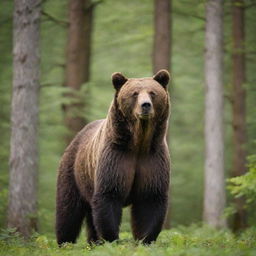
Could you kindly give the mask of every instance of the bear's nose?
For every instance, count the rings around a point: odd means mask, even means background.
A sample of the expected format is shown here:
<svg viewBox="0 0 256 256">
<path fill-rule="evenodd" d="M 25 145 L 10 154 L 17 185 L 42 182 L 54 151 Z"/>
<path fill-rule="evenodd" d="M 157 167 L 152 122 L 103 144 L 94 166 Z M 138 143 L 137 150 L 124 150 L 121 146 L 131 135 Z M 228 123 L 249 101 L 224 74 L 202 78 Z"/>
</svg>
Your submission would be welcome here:
<svg viewBox="0 0 256 256">
<path fill-rule="evenodd" d="M 143 111 L 144 112 L 148 112 L 149 111 L 151 107 L 151 103 L 149 102 L 144 102 L 144 104 L 143 102 L 141 106 Z"/>
</svg>

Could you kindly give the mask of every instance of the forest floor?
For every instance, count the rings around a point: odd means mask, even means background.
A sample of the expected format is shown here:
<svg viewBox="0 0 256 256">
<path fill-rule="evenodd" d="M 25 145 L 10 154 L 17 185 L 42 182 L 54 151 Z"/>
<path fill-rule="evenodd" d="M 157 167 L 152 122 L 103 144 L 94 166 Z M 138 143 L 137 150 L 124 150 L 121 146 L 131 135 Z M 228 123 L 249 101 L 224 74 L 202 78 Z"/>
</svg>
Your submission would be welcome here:
<svg viewBox="0 0 256 256">
<path fill-rule="evenodd" d="M 35 234 L 29 241 L 25 241 L 17 235 L 10 235 L 9 230 L 3 230 L 0 234 L 0 256 L 71 256 L 81 255 L 100 256 L 131 256 L 160 256 L 164 255 L 179 256 L 224 256 L 228 255 L 233 256 L 256 256 L 256 229 L 249 229 L 237 236 L 226 230 L 215 230 L 205 227 L 201 228 L 194 226 L 189 227 L 183 227 L 166 231 L 162 231 L 156 243 L 149 246 L 145 246 L 134 242 L 130 233 L 126 232 L 121 233 L 119 242 L 107 243 L 103 245 L 91 247 L 84 242 L 84 237 L 80 236 L 79 240 L 77 244 L 67 244 L 62 248 L 58 248 L 56 241 L 51 235 L 47 236 L 38 234 Z"/>
</svg>

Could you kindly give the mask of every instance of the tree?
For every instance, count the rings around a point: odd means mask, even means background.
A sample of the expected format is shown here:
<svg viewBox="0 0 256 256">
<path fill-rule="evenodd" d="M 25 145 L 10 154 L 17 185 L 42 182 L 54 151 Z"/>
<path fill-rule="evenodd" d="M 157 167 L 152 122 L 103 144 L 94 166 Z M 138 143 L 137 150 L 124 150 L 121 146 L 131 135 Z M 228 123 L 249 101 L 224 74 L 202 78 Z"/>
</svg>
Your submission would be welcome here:
<svg viewBox="0 0 256 256">
<path fill-rule="evenodd" d="M 224 171 L 224 145 L 223 122 L 223 50 L 223 0 L 208 0 L 206 6 L 206 17 L 205 40 L 205 160 L 204 205 L 204 210 L 203 217 L 205 222 L 210 225 L 216 227 L 222 227 L 226 225 L 225 221 L 222 217 L 225 205 L 225 194 Z"/>
<path fill-rule="evenodd" d="M 171 10 L 171 0 L 154 0 L 154 36 L 153 59 L 153 73 L 155 74 L 161 69 L 165 69 L 170 70 L 171 52 L 171 14 L 170 16 Z"/>
<path fill-rule="evenodd" d="M 8 223 L 8 227 L 14 227 L 26 237 L 30 235 L 32 230 L 37 228 L 36 214 L 37 208 L 37 191 L 38 157 L 38 122 L 39 100 L 39 38 L 40 18 L 41 0 L 15 0 L 14 4 L 13 53 L 13 85 L 12 100 L 11 123 L 11 140 L 9 190 Z"/>
<path fill-rule="evenodd" d="M 93 5 L 90 0 L 69 0 L 69 28 L 68 32 L 67 55 L 67 59 L 65 79 L 65 86 L 70 88 L 74 92 L 67 95 L 74 102 L 64 105 L 65 123 L 69 131 L 66 140 L 68 144 L 75 134 L 82 129 L 86 122 L 85 119 L 81 113 L 84 105 L 83 101 L 79 95 L 79 91 L 81 88 L 82 84 L 88 81 L 90 76 L 90 67 L 91 45 L 92 24 L 93 16 Z"/>
<path fill-rule="evenodd" d="M 233 41 L 233 57 L 232 55 L 233 63 L 232 67 L 233 81 L 232 109 L 233 111 L 233 144 L 234 148 L 233 155 L 233 171 L 232 176 L 234 177 L 239 176 L 245 174 L 246 170 L 246 151 L 245 147 L 246 143 L 246 91 L 244 86 L 246 78 L 245 55 L 245 43 L 244 20 L 244 0 L 232 0 L 232 19 Z M 238 230 L 246 227 L 246 213 L 244 207 L 244 198 L 240 197 L 235 199 L 236 211 L 234 218 L 233 229 Z"/>
<path fill-rule="evenodd" d="M 154 0 L 154 35 L 153 58 L 153 73 L 155 74 L 161 69 L 170 70 L 171 56 L 171 8 L 172 0 Z M 167 229 L 171 228 L 170 227 L 171 214 L 170 205 L 168 211 L 166 218 L 164 226 Z M 167 137 L 167 141 L 169 145 L 170 132 L 168 128 Z"/>
</svg>

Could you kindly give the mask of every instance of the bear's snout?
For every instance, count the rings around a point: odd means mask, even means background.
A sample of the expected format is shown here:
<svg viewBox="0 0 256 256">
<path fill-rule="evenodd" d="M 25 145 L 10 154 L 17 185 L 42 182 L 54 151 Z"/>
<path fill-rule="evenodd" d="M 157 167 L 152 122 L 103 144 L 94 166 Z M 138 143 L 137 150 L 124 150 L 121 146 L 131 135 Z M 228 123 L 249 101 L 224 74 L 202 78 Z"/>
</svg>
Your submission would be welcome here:
<svg viewBox="0 0 256 256">
<path fill-rule="evenodd" d="M 142 114 L 148 114 L 150 112 L 152 105 L 150 102 L 147 101 L 141 104 L 142 111 Z"/>
<path fill-rule="evenodd" d="M 136 111 L 140 119 L 148 119 L 153 117 L 153 113 L 154 113 L 153 109 L 153 105 L 151 100 L 150 97 L 147 92 L 144 91 L 139 94 L 137 105 L 137 111 Z"/>
</svg>

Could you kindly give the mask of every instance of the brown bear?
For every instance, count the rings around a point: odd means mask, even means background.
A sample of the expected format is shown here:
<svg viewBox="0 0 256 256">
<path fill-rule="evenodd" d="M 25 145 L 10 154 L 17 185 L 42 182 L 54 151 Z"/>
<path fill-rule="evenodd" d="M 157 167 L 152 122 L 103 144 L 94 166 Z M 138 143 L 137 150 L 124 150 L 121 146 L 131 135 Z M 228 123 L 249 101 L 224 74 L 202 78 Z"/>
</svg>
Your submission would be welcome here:
<svg viewBox="0 0 256 256">
<path fill-rule="evenodd" d="M 56 233 L 58 245 L 66 242 L 75 242 L 80 231 L 83 220 L 86 220 L 89 243 L 105 240 L 110 242 L 118 239 L 123 206 L 131 205 L 132 231 L 135 240 L 140 240 L 144 243 L 150 243 L 156 240 L 161 230 L 164 221 L 168 203 L 169 174 L 170 168 L 168 147 L 166 141 L 166 135 L 170 105 L 167 87 L 169 80 L 169 73 L 165 70 L 161 70 L 151 78 L 135 78 L 127 79 L 120 73 L 114 73 L 111 78 L 116 91 L 106 119 L 94 121 L 85 126 L 77 135 L 66 149 L 60 163 L 57 184 Z"/>
</svg>

